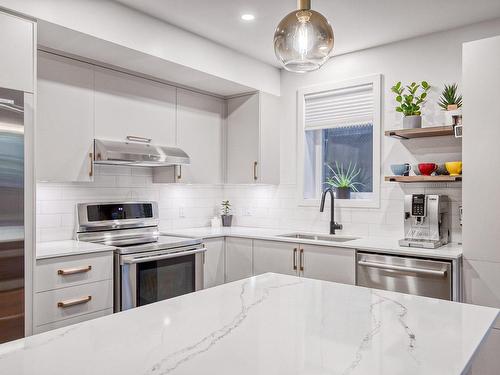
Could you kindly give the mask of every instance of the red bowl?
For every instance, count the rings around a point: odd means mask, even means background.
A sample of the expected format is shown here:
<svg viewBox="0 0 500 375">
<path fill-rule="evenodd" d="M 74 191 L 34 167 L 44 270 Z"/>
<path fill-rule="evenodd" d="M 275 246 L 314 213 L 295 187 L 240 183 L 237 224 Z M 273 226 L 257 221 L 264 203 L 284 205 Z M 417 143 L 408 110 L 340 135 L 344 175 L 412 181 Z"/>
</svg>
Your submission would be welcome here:
<svg viewBox="0 0 500 375">
<path fill-rule="evenodd" d="M 437 170 L 438 166 L 437 164 L 433 163 L 421 163 L 419 164 L 418 165 L 419 171 L 420 171 L 422 175 L 430 176 L 431 174 Z"/>
</svg>

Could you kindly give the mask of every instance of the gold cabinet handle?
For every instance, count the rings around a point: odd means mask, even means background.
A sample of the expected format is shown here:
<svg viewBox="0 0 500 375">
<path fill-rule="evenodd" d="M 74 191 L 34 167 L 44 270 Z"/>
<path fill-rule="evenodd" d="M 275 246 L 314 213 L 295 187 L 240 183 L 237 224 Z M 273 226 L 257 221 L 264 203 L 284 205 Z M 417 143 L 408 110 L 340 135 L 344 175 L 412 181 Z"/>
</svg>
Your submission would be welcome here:
<svg viewBox="0 0 500 375">
<path fill-rule="evenodd" d="M 64 301 L 61 301 L 57 303 L 57 307 L 61 308 L 65 308 L 73 306 L 82 304 L 87 303 L 92 300 L 92 296 L 88 296 L 77 299 L 68 300 Z"/>
<path fill-rule="evenodd" d="M 59 269 L 57 272 L 57 274 L 63 276 L 76 274 L 89 272 L 90 271 L 92 270 L 92 266 L 90 264 L 89 266 L 80 268 L 64 269 Z"/>
<path fill-rule="evenodd" d="M 92 177 L 94 173 L 93 166 L 93 153 L 89 153 L 90 164 L 89 177 Z"/>
<path fill-rule="evenodd" d="M 180 164 L 178 167 L 179 172 L 177 176 L 177 179 L 180 179 L 178 180 L 182 179 L 182 167 Z"/>
<path fill-rule="evenodd" d="M 293 251 L 293 270 L 297 270 L 297 248 L 294 248 Z"/>
<path fill-rule="evenodd" d="M 302 249 L 300 249 L 300 255 L 299 259 L 300 263 L 300 271 L 304 271 L 304 250 Z"/>
<path fill-rule="evenodd" d="M 254 161 L 253 168 L 253 177 L 256 182 L 258 179 L 257 172 L 257 168 L 258 162 L 256 161 Z"/>
</svg>

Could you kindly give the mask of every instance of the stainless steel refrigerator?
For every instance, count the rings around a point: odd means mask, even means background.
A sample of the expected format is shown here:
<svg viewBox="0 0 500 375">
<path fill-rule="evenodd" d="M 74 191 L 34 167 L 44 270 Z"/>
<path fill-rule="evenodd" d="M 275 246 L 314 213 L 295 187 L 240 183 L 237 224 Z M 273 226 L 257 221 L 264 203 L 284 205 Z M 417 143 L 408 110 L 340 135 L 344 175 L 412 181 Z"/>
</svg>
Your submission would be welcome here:
<svg viewBox="0 0 500 375">
<path fill-rule="evenodd" d="M 25 333 L 25 328 L 24 267 L 25 263 L 24 238 L 24 125 L 25 118 L 24 112 L 24 92 L 0 88 L 0 343 L 23 337 Z"/>
</svg>

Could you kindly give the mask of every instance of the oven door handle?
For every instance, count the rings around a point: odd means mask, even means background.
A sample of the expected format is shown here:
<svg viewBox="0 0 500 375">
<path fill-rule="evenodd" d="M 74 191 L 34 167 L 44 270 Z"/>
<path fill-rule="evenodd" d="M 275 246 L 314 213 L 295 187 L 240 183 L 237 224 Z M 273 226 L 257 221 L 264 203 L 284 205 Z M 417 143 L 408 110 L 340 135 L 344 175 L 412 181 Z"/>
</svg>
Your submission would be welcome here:
<svg viewBox="0 0 500 375">
<path fill-rule="evenodd" d="M 371 262 L 362 260 L 358 260 L 358 265 L 366 267 L 382 269 L 404 272 L 423 274 L 430 275 L 445 277 L 447 274 L 447 270 L 436 270 L 421 268 L 410 267 L 394 265 L 375 262 Z"/>
<path fill-rule="evenodd" d="M 205 247 L 194 249 L 191 250 L 182 251 L 171 253 L 162 254 L 158 255 L 136 257 L 122 257 L 122 264 L 134 264 L 143 263 L 151 261 L 161 260 L 174 258 L 191 255 L 207 251 Z"/>
</svg>

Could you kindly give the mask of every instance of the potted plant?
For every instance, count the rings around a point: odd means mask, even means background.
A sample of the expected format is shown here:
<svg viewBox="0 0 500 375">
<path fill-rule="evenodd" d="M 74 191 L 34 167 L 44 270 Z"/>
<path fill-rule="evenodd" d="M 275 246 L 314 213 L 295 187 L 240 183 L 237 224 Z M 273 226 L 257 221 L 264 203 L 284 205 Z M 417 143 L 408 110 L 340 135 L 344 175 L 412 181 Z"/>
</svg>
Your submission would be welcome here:
<svg viewBox="0 0 500 375">
<path fill-rule="evenodd" d="M 413 82 L 405 87 L 403 86 L 401 82 L 396 83 L 391 89 L 392 92 L 396 94 L 396 100 L 400 105 L 396 107 L 396 111 L 401 113 L 404 115 L 403 120 L 403 128 L 420 128 L 422 124 L 421 109 L 425 102 L 427 95 L 427 93 L 431 87 L 426 81 L 423 81 L 419 84 Z M 405 93 L 407 89 L 408 93 Z"/>
<path fill-rule="evenodd" d="M 221 202 L 221 213 L 222 225 L 225 227 L 231 227 L 233 215 L 230 214 L 231 210 L 231 205 L 228 199 Z"/>
<path fill-rule="evenodd" d="M 336 161 L 335 163 L 335 169 L 328 164 L 325 165 L 330 169 L 332 175 L 326 178 L 325 184 L 335 189 L 336 193 L 336 198 L 341 199 L 350 199 L 350 195 L 351 191 L 358 192 L 357 186 L 362 186 L 363 184 L 355 180 L 359 175 L 361 173 L 361 169 L 356 167 L 356 163 L 354 166 L 350 163 L 347 169 L 345 171 L 343 165 L 339 165 Z"/>
<path fill-rule="evenodd" d="M 450 85 L 445 85 L 440 98 L 439 102 L 439 106 L 446 111 L 453 111 L 458 109 L 462 107 L 462 95 L 458 95 L 458 84 L 455 83 Z"/>
</svg>

